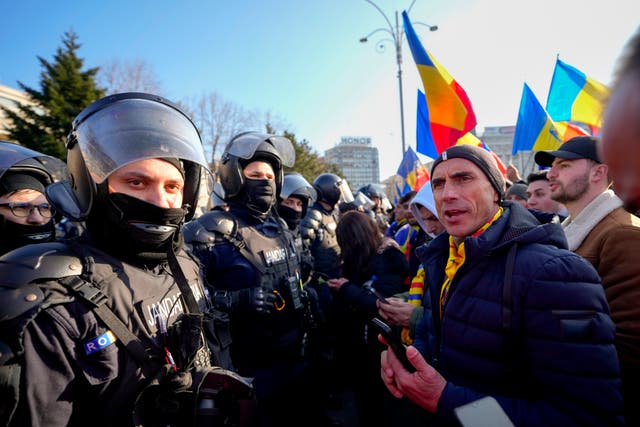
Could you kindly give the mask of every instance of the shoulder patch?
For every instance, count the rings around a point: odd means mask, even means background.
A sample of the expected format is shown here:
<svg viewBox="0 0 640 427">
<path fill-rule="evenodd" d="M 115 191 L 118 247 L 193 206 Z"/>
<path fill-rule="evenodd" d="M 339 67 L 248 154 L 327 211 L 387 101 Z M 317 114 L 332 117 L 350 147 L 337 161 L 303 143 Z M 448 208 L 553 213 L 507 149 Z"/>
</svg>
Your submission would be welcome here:
<svg viewBox="0 0 640 427">
<path fill-rule="evenodd" d="M 102 350 L 107 347 L 113 344 L 118 340 L 111 330 L 107 330 L 106 332 L 82 344 L 86 355 L 89 355 L 98 351 Z"/>
</svg>

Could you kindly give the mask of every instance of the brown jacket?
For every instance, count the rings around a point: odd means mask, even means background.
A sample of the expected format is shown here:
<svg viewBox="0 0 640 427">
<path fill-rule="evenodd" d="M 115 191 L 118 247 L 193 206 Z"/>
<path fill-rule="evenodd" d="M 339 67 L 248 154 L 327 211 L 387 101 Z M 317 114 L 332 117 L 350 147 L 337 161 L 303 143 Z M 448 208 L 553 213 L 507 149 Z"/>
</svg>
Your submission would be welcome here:
<svg viewBox="0 0 640 427">
<path fill-rule="evenodd" d="M 616 325 L 616 344 L 621 364 L 633 364 L 640 365 L 640 261 L 637 256 L 640 252 L 640 219 L 620 207 L 611 212 L 594 227 L 575 252 L 589 261 L 596 269 L 601 277 L 613 319 Z"/>
</svg>

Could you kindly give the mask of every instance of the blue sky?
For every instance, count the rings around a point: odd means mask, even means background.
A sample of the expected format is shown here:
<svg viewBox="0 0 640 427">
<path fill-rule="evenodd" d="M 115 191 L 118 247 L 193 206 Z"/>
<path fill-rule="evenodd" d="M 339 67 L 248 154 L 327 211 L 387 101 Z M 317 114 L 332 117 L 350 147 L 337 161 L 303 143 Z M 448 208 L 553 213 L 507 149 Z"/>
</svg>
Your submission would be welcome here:
<svg viewBox="0 0 640 427">
<path fill-rule="evenodd" d="M 387 25 L 381 14 L 364 0 L 269 0 L 102 1 L 3 0 L 3 24 L 0 28 L 0 83 L 17 88 L 17 81 L 39 88 L 40 65 L 36 56 L 51 60 L 64 32 L 72 28 L 78 35 L 85 66 L 97 66 L 113 60 L 145 60 L 153 69 L 167 98 L 177 101 L 213 92 L 245 108 L 271 112 L 283 118 L 297 137 L 307 139 L 320 154 L 338 142 L 341 136 L 371 136 L 381 155 L 381 178 L 394 174 L 402 158 L 397 71 L 393 45 L 380 54 L 374 47 L 385 35 L 381 32 L 371 37 L 370 42 L 362 45 L 358 40 L 372 31 Z M 640 23 L 640 3 L 636 0 L 540 0 L 534 1 L 500 0 L 416 0 L 410 13 L 412 20 L 438 25 L 439 31 L 429 32 L 422 26 L 415 27 L 424 45 L 467 91 L 475 109 L 479 127 L 515 124 L 523 83 L 527 82 L 544 106 L 556 56 L 606 84 L 610 83 L 615 63 L 623 46 Z M 406 143 L 415 149 L 415 118 L 416 90 L 422 87 L 406 41 L 403 45 L 403 75 Z M 394 13 L 409 7 L 411 1 L 375 1 L 394 23 Z"/>
</svg>

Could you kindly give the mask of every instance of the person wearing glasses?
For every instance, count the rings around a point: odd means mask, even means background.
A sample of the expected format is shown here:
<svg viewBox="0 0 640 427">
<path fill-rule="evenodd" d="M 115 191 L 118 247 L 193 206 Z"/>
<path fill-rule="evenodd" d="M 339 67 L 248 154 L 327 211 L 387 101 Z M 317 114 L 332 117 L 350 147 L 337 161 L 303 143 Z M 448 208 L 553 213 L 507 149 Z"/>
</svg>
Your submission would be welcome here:
<svg viewBox="0 0 640 427">
<path fill-rule="evenodd" d="M 52 174 L 47 168 L 46 164 L 52 164 L 54 159 L 43 154 L 10 142 L 0 141 L 0 236 L 0 255 L 24 245 L 52 241 L 55 237 L 55 222 L 54 217 L 55 211 L 45 198 L 45 189 L 53 180 Z"/>
</svg>

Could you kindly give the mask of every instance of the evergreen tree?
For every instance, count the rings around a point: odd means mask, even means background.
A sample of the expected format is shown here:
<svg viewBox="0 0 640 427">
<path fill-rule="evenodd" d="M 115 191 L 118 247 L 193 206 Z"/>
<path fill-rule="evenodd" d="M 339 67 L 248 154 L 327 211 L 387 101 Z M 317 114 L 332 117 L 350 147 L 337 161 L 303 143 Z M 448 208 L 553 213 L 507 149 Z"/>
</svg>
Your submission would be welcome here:
<svg viewBox="0 0 640 427">
<path fill-rule="evenodd" d="M 36 104 L 36 107 L 21 104 L 17 112 L 2 108 L 12 123 L 7 129 L 10 139 L 34 150 L 62 159 L 66 158 L 65 142 L 73 120 L 82 109 L 105 94 L 104 89 L 99 88 L 96 83 L 97 67 L 82 71 L 84 60 L 78 57 L 77 52 L 81 45 L 77 43 L 77 37 L 74 31 L 65 32 L 62 40 L 63 46 L 58 48 L 52 63 L 38 56 L 42 70 L 40 78 L 40 90 L 33 89 L 20 82 L 18 84 Z"/>
</svg>

